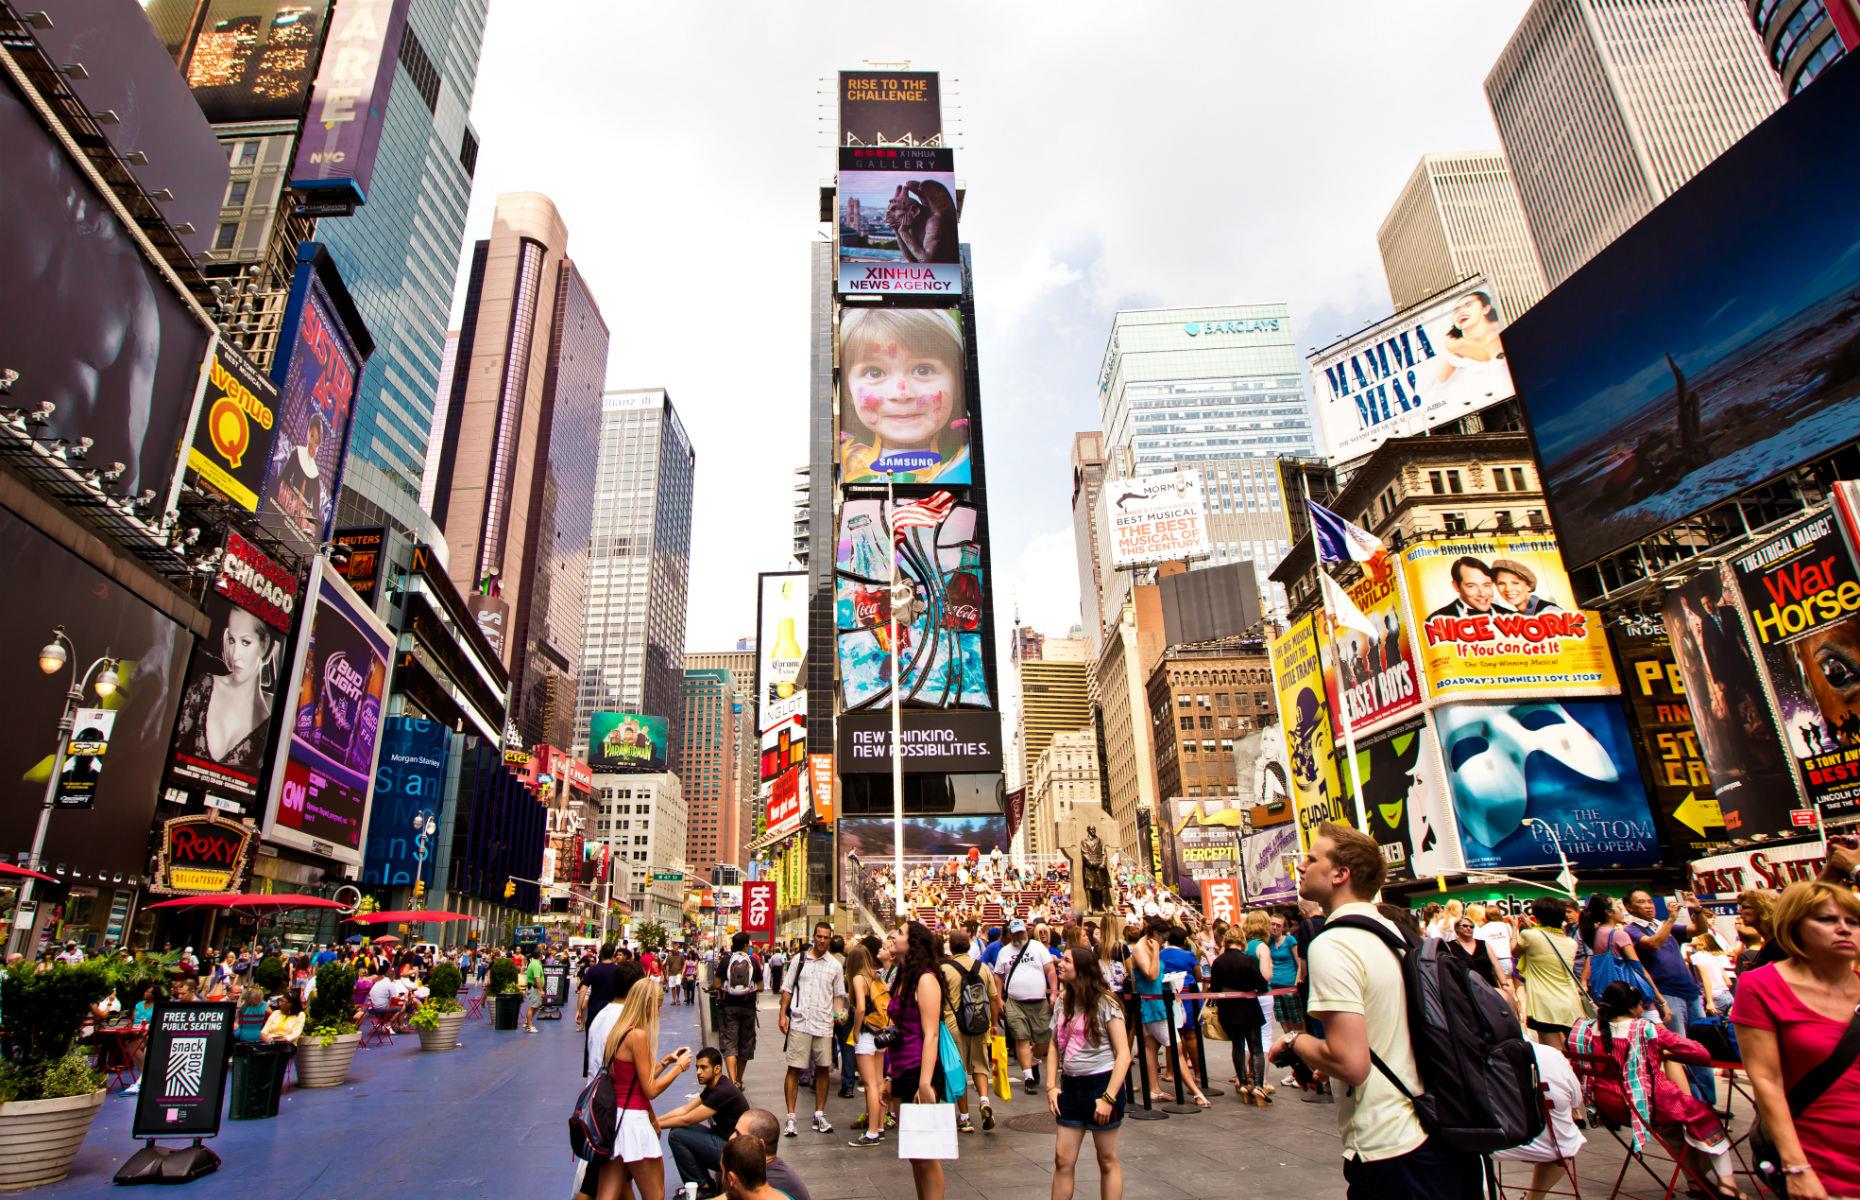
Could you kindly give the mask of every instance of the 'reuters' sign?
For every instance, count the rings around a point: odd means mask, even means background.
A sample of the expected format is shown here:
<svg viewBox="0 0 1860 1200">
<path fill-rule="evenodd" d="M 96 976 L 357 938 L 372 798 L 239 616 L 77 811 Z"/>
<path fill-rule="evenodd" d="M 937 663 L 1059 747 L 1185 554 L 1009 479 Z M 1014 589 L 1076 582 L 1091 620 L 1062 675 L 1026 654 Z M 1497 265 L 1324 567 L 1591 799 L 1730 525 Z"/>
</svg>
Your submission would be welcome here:
<svg viewBox="0 0 1860 1200">
<path fill-rule="evenodd" d="M 776 924 L 776 885 L 774 880 L 752 880 L 743 883 L 742 929 L 749 934 L 752 942 L 773 942 Z"/>
<path fill-rule="evenodd" d="M 1732 898 L 1748 888 L 1782 889 L 1794 883 L 1817 878 L 1826 863 L 1826 844 L 1818 839 L 1807 842 L 1766 845 L 1759 848 L 1698 859 L 1690 865 L 1691 889 L 1702 897 L 1713 896 Z"/>
</svg>

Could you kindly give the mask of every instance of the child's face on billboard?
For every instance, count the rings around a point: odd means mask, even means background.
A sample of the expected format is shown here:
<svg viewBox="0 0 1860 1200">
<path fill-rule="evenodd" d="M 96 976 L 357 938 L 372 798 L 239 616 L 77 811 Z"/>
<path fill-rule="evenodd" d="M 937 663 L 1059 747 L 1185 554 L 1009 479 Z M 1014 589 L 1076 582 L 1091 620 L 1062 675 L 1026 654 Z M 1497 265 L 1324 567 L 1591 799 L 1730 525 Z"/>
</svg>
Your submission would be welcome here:
<svg viewBox="0 0 1860 1200">
<path fill-rule="evenodd" d="M 953 409 L 956 379 L 952 365 L 939 357 L 917 352 L 895 341 L 884 341 L 865 349 L 847 370 L 848 385 L 860 422 L 889 448 L 919 448 L 931 446 L 948 423 Z"/>
</svg>

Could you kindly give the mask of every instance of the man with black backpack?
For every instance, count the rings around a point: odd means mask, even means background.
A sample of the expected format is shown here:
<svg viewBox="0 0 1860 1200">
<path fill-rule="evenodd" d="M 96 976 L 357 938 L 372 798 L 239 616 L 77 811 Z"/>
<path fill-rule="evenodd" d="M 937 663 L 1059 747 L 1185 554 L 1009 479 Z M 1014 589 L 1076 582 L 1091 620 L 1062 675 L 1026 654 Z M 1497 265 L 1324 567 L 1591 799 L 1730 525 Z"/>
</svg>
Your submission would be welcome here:
<svg viewBox="0 0 1860 1200">
<path fill-rule="evenodd" d="M 718 1041 L 730 1077 L 740 1088 L 746 1064 L 755 1057 L 757 1024 L 757 1003 L 761 987 L 762 961 L 750 948 L 749 933 L 740 931 L 733 935 L 729 953 L 723 956 L 716 974 L 716 987 L 721 995 L 718 1013 Z"/>
<path fill-rule="evenodd" d="M 993 973 L 970 953 L 972 944 L 970 933 L 960 929 L 950 932 L 948 943 L 949 955 L 939 967 L 944 981 L 944 1023 L 955 1038 L 964 1072 L 981 1096 L 982 1130 L 991 1132 L 996 1124 L 989 1096 L 989 1084 L 992 1074 L 988 1051 L 989 1036 L 1003 1009 Z M 974 1132 L 969 1112 L 967 1091 L 959 1102 L 959 1132 Z"/>
<path fill-rule="evenodd" d="M 1322 1024 L 1324 1036 L 1295 1031 L 1285 1034 L 1272 1060 L 1286 1066 L 1294 1056 L 1346 1086 L 1335 1096 L 1349 1200 L 1475 1200 L 1483 1189 L 1479 1154 L 1452 1148 L 1425 1127 L 1416 1103 L 1425 1088 L 1417 1062 L 1401 953 L 1392 949 L 1388 937 L 1402 944 L 1399 930 L 1378 913 L 1374 902 L 1385 877 L 1386 865 L 1376 841 L 1355 829 L 1327 821 L 1312 840 L 1301 869 L 1299 895 L 1322 906 L 1326 919 L 1321 933 L 1312 939 L 1308 955 L 1309 1015 Z"/>
</svg>

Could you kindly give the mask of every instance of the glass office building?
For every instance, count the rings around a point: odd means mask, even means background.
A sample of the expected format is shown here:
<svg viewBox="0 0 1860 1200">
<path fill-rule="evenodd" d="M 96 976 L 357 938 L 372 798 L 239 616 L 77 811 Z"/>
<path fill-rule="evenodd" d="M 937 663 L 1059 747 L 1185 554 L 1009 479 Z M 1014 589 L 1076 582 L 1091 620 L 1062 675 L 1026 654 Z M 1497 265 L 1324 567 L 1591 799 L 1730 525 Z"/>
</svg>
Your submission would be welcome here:
<svg viewBox="0 0 1860 1200">
<path fill-rule="evenodd" d="M 1210 566 L 1245 560 L 1255 563 L 1265 608 L 1283 612 L 1283 594 L 1265 577 L 1290 547 L 1275 459 L 1316 453 L 1313 423 L 1288 307 L 1283 304 L 1249 304 L 1127 311 L 1116 314 L 1101 369 L 1099 387 L 1106 478 L 1131 478 L 1194 467 L 1203 475 L 1214 555 L 1192 566 Z M 1107 622 L 1121 609 L 1129 573 L 1105 570 L 1100 608 Z"/>
<path fill-rule="evenodd" d="M 317 237 L 328 246 L 378 346 L 361 381 L 349 445 L 350 455 L 376 466 L 408 495 L 419 496 L 430 447 L 449 308 L 464 241 L 466 214 L 479 143 L 467 119 L 481 50 L 488 0 L 411 0 L 367 202 L 350 217 L 322 219 Z"/>
</svg>

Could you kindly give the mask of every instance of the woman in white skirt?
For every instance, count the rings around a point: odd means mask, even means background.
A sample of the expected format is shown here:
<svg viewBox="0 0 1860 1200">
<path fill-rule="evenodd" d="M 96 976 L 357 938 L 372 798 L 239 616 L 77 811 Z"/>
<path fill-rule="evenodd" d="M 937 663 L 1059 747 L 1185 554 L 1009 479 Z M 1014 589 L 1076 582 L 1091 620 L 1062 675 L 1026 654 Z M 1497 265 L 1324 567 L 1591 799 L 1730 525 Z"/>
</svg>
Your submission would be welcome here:
<svg viewBox="0 0 1860 1200">
<path fill-rule="evenodd" d="M 618 1121 L 613 1156 L 600 1166 L 596 1200 L 617 1200 L 632 1187 L 637 1187 L 640 1200 L 664 1200 L 664 1175 L 659 1134 L 651 1103 L 691 1065 L 691 1048 L 684 1047 L 656 1060 L 662 990 L 659 982 L 645 977 L 634 984 L 627 994 L 619 1016 L 605 1042 L 604 1060 L 613 1080 Z"/>
</svg>

